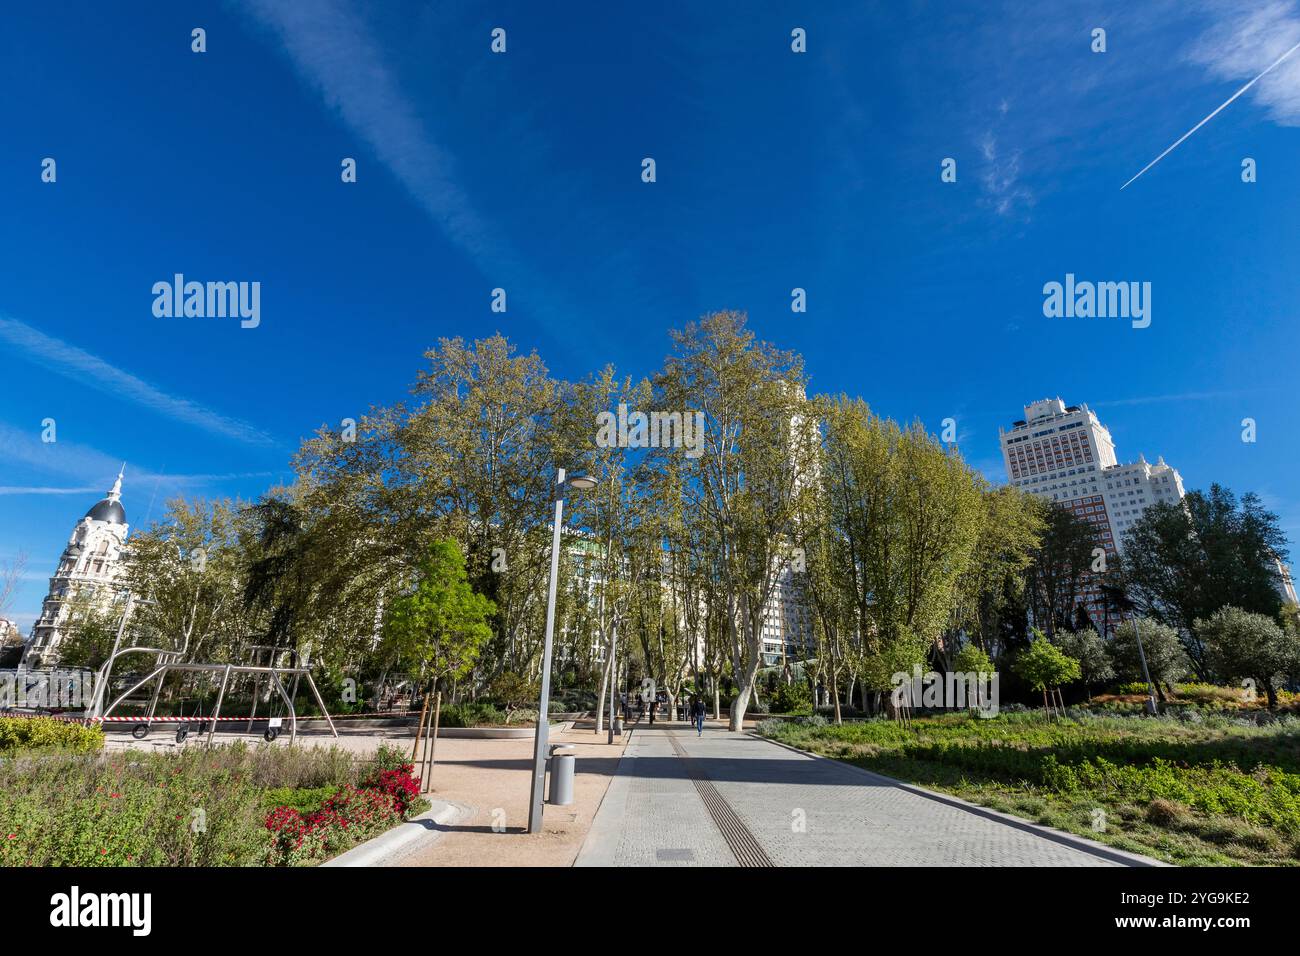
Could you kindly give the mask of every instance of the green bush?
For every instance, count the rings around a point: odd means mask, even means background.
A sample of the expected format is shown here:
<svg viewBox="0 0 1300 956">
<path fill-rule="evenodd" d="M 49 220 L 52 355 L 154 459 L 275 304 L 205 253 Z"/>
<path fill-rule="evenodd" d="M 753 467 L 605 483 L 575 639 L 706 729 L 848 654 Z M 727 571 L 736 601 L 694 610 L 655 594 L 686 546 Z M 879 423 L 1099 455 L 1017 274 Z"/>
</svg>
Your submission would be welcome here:
<svg viewBox="0 0 1300 956">
<path fill-rule="evenodd" d="M 0 717 L 0 752 L 35 750 L 56 750 L 77 753 L 87 753 L 102 749 L 104 738 L 101 726 L 84 726 L 80 724 L 43 717 Z"/>
<path fill-rule="evenodd" d="M 0 865 L 72 866 L 242 866 L 263 864 L 267 853 L 266 795 L 271 790 L 296 791 L 296 802 L 307 802 L 313 789 L 328 789 L 331 794 L 356 782 L 364 768 L 339 748 L 292 748 L 239 743 L 211 748 L 188 748 L 166 752 L 127 751 L 92 754 L 20 754 L 0 762 Z"/>
<path fill-rule="evenodd" d="M 441 709 L 439 716 L 439 726 L 454 728 L 463 728 L 506 723 L 506 715 L 492 704 L 481 702 L 465 702 L 449 705 Z"/>
<path fill-rule="evenodd" d="M 796 681 L 789 684 L 779 682 L 770 697 L 768 710 L 772 713 L 777 714 L 805 713 L 811 711 L 812 703 L 812 695 L 807 683 L 803 681 Z"/>
</svg>

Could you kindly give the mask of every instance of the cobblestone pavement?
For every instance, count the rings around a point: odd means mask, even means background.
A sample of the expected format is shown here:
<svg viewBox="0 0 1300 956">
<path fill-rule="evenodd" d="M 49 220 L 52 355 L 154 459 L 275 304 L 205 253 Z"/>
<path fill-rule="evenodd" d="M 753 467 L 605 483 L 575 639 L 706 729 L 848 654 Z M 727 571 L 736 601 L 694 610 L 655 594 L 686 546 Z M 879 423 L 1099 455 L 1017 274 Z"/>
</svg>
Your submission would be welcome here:
<svg viewBox="0 0 1300 956">
<path fill-rule="evenodd" d="M 716 865 L 859 866 L 1105 866 L 1150 865 L 1152 861 L 1028 823 L 1020 823 L 942 795 L 931 795 L 833 760 L 808 755 L 716 725 L 707 727 L 702 738 L 682 723 L 647 727 L 641 723 L 636 729 L 575 863 L 580 866 Z"/>
</svg>

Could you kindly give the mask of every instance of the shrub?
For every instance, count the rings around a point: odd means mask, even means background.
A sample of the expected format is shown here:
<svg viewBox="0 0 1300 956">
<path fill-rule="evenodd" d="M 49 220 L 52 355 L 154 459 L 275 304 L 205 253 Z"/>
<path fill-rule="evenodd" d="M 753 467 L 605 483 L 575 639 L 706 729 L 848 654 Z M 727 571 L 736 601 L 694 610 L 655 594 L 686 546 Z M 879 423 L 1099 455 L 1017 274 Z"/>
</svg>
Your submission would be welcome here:
<svg viewBox="0 0 1300 956">
<path fill-rule="evenodd" d="M 769 700 L 769 712 L 786 714 L 809 710 L 812 702 L 812 695 L 805 681 L 797 681 L 789 684 L 778 682 Z"/>
<path fill-rule="evenodd" d="M 43 717 L 0 717 L 0 752 L 34 750 L 57 750 L 75 753 L 85 753 L 102 750 L 104 739 L 102 727 L 97 725 L 87 726 L 76 723 Z"/>
<path fill-rule="evenodd" d="M 439 716 L 439 722 L 441 726 L 456 728 L 470 727 L 506 723 L 506 714 L 490 703 L 481 701 L 457 703 L 443 708 Z"/>
</svg>

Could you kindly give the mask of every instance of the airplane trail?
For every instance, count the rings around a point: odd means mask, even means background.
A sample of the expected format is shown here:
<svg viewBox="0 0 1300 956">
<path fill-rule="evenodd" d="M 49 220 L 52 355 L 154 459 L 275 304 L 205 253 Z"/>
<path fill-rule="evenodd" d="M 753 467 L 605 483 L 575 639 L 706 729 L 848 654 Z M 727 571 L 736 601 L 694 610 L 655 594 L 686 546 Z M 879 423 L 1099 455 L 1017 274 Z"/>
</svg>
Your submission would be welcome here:
<svg viewBox="0 0 1300 956">
<path fill-rule="evenodd" d="M 1264 76 L 1270 72 L 1297 49 L 1300 49 L 1300 42 L 1287 51 L 1262 72 L 1239 89 L 1227 100 L 1193 127 L 1121 187 L 1121 191 L 1150 169 L 1192 135 L 1206 123 L 1249 89 Z"/>
</svg>

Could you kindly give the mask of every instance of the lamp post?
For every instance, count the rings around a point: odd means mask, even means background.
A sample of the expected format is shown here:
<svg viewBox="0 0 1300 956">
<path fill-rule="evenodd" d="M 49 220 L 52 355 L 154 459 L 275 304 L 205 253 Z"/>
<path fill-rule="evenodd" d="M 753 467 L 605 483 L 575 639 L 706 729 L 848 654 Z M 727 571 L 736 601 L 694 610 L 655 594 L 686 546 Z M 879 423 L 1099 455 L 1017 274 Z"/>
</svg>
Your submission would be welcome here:
<svg viewBox="0 0 1300 956">
<path fill-rule="evenodd" d="M 612 620 L 611 661 L 610 690 L 610 715 L 607 744 L 614 744 L 615 734 L 621 735 L 622 731 L 619 710 L 620 697 L 619 690 L 617 662 L 618 618 L 616 613 Z"/>
<path fill-rule="evenodd" d="M 549 727 L 548 714 L 554 621 L 565 487 L 587 492 L 598 484 L 594 479 L 579 474 L 567 479 L 564 468 L 558 468 L 556 481 L 551 559 L 548 586 L 540 696 L 535 738 L 533 775 L 529 811 L 528 833 L 537 833 L 541 831 L 543 819 L 543 802 L 546 768 L 546 753 Z"/>
</svg>

